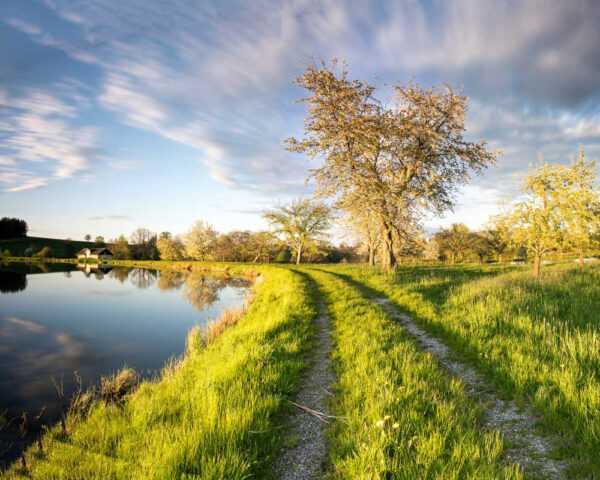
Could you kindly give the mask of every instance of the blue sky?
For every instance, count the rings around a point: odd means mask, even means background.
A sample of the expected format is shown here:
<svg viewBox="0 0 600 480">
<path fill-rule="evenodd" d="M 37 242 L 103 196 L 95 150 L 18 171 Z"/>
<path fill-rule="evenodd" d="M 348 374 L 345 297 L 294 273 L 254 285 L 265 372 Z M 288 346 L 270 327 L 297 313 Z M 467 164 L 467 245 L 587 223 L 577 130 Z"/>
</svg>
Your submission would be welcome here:
<svg viewBox="0 0 600 480">
<path fill-rule="evenodd" d="M 468 135 L 473 139 L 487 138 L 491 147 L 504 150 L 498 164 L 465 188 L 453 213 L 426 222 L 430 229 L 459 220 L 474 228 L 481 226 L 501 198 L 514 196 L 517 177 L 541 150 L 547 160 L 565 163 L 582 147 L 590 158 L 600 154 L 600 3 L 595 1 L 328 1 L 306 0 L 285 1 L 3 0 L 0 24 L 0 215 L 24 217 L 30 224 L 31 235 L 80 238 L 87 233 L 112 238 L 141 226 L 157 231 L 183 232 L 197 219 L 205 219 L 221 231 L 264 228 L 259 212 L 273 203 L 312 191 L 303 183 L 310 165 L 306 159 L 283 150 L 282 139 L 302 132 L 303 107 L 292 102 L 303 94 L 291 82 L 311 62 L 338 57 L 349 62 L 351 76 L 367 80 L 375 76 L 384 82 L 416 80 L 433 86 L 446 79 L 469 95 Z"/>
</svg>

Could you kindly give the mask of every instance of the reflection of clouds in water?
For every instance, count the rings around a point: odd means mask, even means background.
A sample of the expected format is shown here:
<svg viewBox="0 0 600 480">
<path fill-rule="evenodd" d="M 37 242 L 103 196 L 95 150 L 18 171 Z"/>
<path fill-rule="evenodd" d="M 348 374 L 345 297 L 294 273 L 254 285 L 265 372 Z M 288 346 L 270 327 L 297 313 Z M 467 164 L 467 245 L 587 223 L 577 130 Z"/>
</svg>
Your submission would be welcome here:
<svg viewBox="0 0 600 480">
<path fill-rule="evenodd" d="M 98 296 L 119 297 L 127 296 L 131 294 L 131 292 L 129 291 L 107 291 L 93 290 L 89 290 L 84 292 L 84 294 L 89 295 Z"/>
<path fill-rule="evenodd" d="M 5 319 L 6 321 L 20 326 L 31 332 L 38 333 L 42 333 L 46 331 L 46 326 L 40 323 L 25 319 L 14 317 L 6 317 Z"/>
<path fill-rule="evenodd" d="M 60 376 L 64 374 L 67 381 L 70 385 L 73 371 L 86 369 L 96 364 L 100 359 L 92 354 L 93 348 L 84 341 L 64 332 L 52 332 L 45 326 L 34 321 L 12 317 L 6 317 L 1 329 L 0 342 L 0 369 L 3 373 L 0 385 L 0 408 L 18 405 L 25 410 L 41 408 L 41 403 L 56 403 L 57 399 L 56 393 L 50 379 L 50 375 Z"/>
</svg>

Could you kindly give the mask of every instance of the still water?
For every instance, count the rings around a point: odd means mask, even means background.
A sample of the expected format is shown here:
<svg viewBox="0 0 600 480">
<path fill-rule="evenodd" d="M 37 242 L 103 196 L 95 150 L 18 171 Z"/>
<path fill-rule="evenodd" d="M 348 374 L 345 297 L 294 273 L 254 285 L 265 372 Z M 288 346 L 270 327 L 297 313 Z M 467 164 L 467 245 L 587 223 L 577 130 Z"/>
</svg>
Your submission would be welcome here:
<svg viewBox="0 0 600 480">
<path fill-rule="evenodd" d="M 184 352 L 187 332 L 196 324 L 203 324 L 210 318 L 217 317 L 223 308 L 241 304 L 250 284 L 244 279 L 203 276 L 187 273 L 89 265 L 53 264 L 30 265 L 13 263 L 0 265 L 0 453 L 0 463 L 19 454 L 21 443 L 27 443 L 40 425 L 60 418 L 62 407 L 56 386 L 63 389 L 67 399 L 75 387 L 74 372 L 82 379 L 84 387 L 98 384 L 100 378 L 128 365 L 147 376 L 162 367 L 168 359 Z M 28 433 L 23 441 L 15 437 L 17 428 L 26 412 Z"/>
</svg>

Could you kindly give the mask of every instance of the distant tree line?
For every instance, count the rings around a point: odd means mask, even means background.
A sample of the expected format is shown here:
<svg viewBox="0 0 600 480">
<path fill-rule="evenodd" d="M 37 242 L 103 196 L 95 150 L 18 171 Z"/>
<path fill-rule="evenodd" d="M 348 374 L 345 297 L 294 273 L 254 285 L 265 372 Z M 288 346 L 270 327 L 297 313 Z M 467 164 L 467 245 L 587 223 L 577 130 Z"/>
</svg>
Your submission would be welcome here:
<svg viewBox="0 0 600 480">
<path fill-rule="evenodd" d="M 233 231 L 226 233 L 220 233 L 209 224 L 203 221 L 197 221 L 184 233 L 178 236 L 166 231 L 157 234 L 146 228 L 139 228 L 127 239 L 124 234 L 108 243 L 108 247 L 116 259 L 180 261 L 184 260 L 265 263 L 277 262 L 281 263 L 298 262 L 299 256 L 305 261 L 317 263 L 357 262 L 360 258 L 356 248 L 343 244 L 339 246 L 332 245 L 316 234 L 315 229 L 303 234 L 301 238 L 289 238 L 285 235 L 278 235 L 276 231 Z M 301 200 L 306 204 L 311 203 L 307 200 Z"/>
<path fill-rule="evenodd" d="M 3 217 L 0 221 L 0 239 L 6 239 L 22 237 L 26 237 L 28 230 L 28 226 L 26 221 L 21 219 L 15 218 Z"/>
</svg>

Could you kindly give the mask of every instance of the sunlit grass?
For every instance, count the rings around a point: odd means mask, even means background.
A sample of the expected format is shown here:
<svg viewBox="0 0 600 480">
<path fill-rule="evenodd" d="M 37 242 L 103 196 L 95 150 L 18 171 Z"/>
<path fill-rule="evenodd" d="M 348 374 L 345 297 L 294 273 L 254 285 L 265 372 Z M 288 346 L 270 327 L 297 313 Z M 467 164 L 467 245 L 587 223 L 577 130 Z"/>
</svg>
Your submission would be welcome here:
<svg viewBox="0 0 600 480">
<path fill-rule="evenodd" d="M 445 339 L 450 346 L 488 375 L 491 382 L 507 396 L 528 399 L 541 414 L 541 424 L 545 431 L 556 436 L 564 457 L 572 463 L 571 475 L 575 478 L 600 478 L 600 354 L 600 266 L 591 265 L 581 269 L 571 264 L 543 268 L 540 280 L 532 279 L 529 270 L 504 267 L 410 268 L 403 269 L 395 276 L 360 268 L 346 268 L 344 273 L 389 297 L 402 309 L 408 312 L 431 332 Z"/>
<path fill-rule="evenodd" d="M 304 365 L 304 352 L 310 332 L 314 309 L 306 281 L 301 275 L 285 269 L 269 268 L 264 271 L 266 279 L 255 287 L 257 296 L 243 318 L 236 317 L 235 325 L 222 329 L 208 341 L 191 345 L 183 359 L 165 368 L 159 380 L 142 382 L 132 394 L 126 395 L 117 403 L 97 399 L 83 413 L 75 412 L 67 416 L 64 430 L 60 422 L 43 436 L 41 450 L 38 445 L 30 446 L 25 455 L 25 468 L 17 464 L 6 474 L 6 478 L 59 479 L 220 479 L 267 478 L 272 459 L 283 443 L 283 430 L 276 428 L 282 424 L 285 405 L 281 397 L 294 393 L 300 371 Z"/>
<path fill-rule="evenodd" d="M 334 363 L 339 379 L 332 402 L 333 414 L 342 417 L 336 421 L 331 433 L 331 459 L 334 479 L 489 479 L 494 478 L 515 479 L 523 477 L 515 465 L 502 465 L 503 444 L 497 433 L 484 431 L 476 422 L 480 413 L 474 400 L 467 397 L 460 382 L 450 380 L 430 355 L 420 351 L 412 339 L 378 306 L 369 300 L 357 289 L 336 276 L 337 268 L 331 268 L 329 272 L 315 269 L 305 270 L 316 280 L 323 291 L 333 325 Z"/>
</svg>

